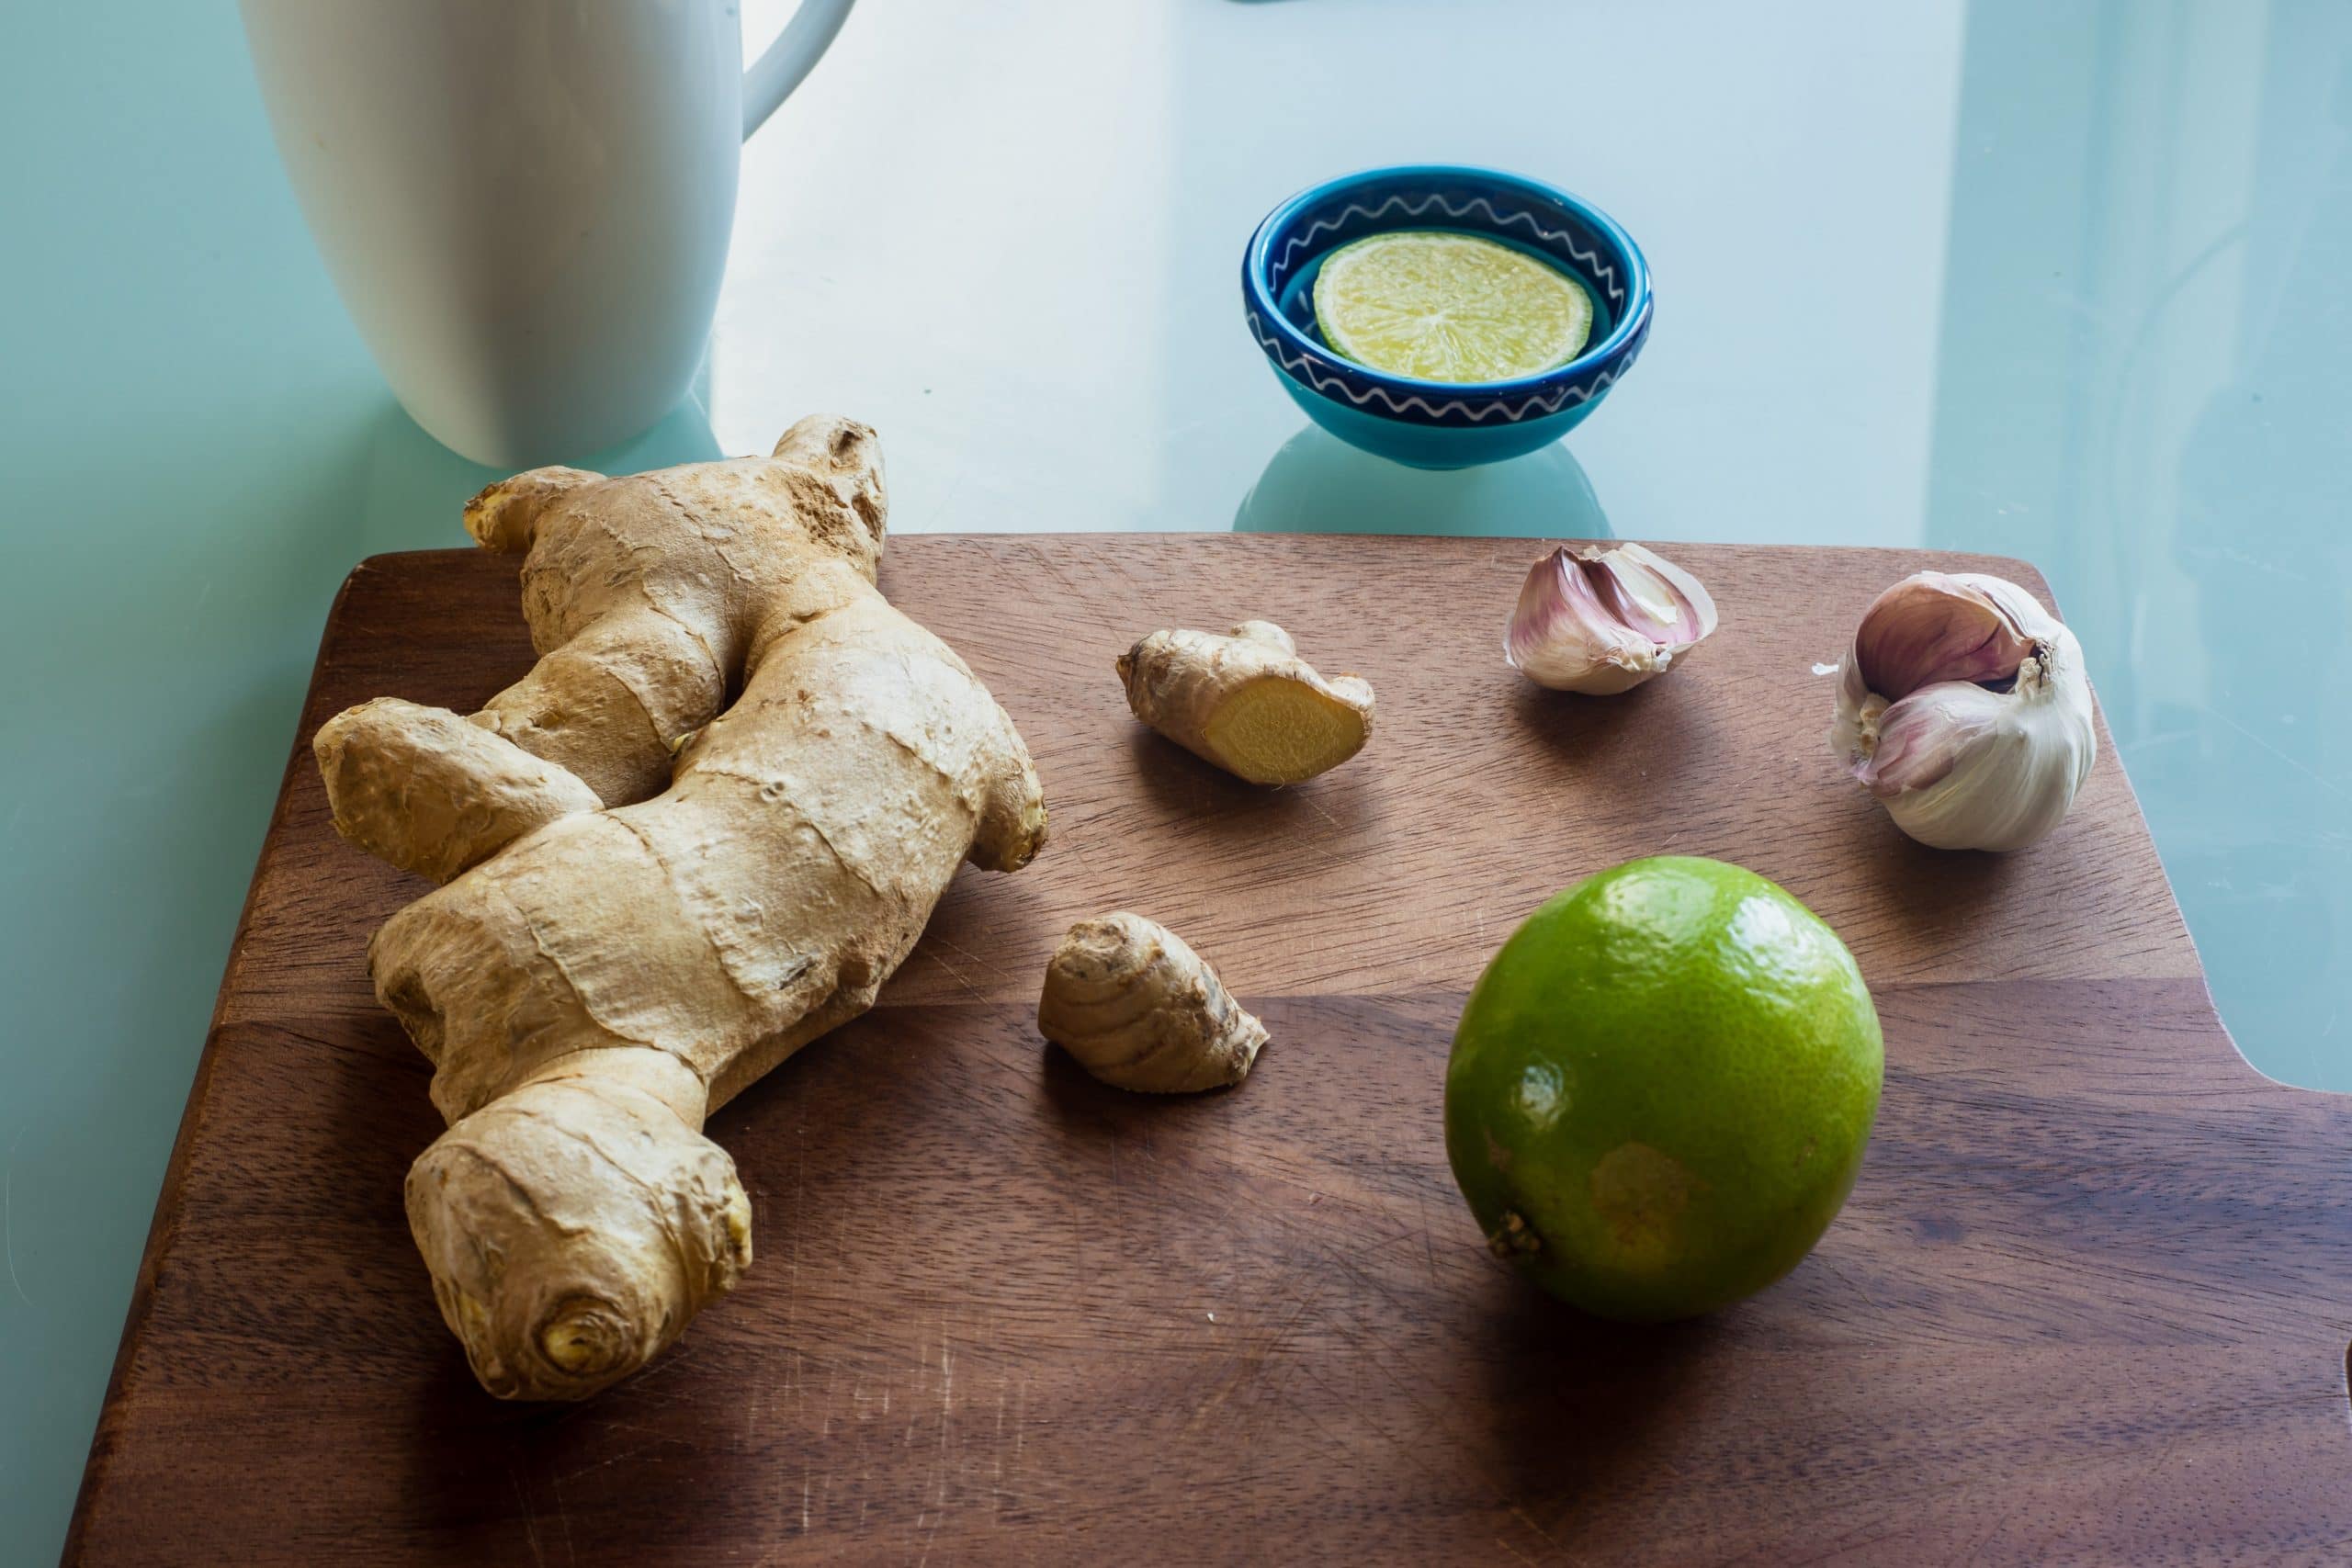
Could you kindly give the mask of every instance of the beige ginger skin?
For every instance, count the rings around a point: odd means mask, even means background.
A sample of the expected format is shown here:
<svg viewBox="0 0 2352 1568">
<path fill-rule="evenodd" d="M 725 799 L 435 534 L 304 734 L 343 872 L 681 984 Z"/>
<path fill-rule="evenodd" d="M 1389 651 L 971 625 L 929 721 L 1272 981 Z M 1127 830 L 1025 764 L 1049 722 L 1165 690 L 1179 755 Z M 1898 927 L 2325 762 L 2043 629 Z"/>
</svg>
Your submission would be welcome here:
<svg viewBox="0 0 2352 1568">
<path fill-rule="evenodd" d="M 1120 910 L 1074 924 L 1049 962 L 1039 1003 L 1039 1031 L 1100 1080 L 1121 1089 L 1150 1093 L 1184 1093 L 1238 1084 L 1269 1036 L 1261 1022 L 1237 1004 L 1208 964 L 1174 933 L 1139 915 Z"/>
<path fill-rule="evenodd" d="M 1115 662 L 1136 717 L 1212 763 L 1250 783 L 1272 785 L 1302 783 L 1356 755 L 1371 735 L 1374 694 L 1367 681 L 1347 673 L 1326 680 L 1297 655 L 1292 637 L 1272 623 L 1251 619 L 1221 636 L 1194 630 L 1160 630 L 1142 639 Z"/>
<path fill-rule="evenodd" d="M 729 1155 L 700 1134 L 707 1115 L 805 1043 L 862 1012 L 910 950 L 960 862 L 1013 871 L 1040 848 L 1046 815 L 1026 749 L 1011 721 L 954 651 L 885 601 L 874 584 L 886 522 L 882 473 L 874 433 L 847 420 L 810 418 L 786 434 L 772 455 L 612 479 L 556 468 L 492 485 L 467 508 L 467 527 L 484 547 L 524 554 L 523 596 L 538 664 L 470 718 L 387 698 L 346 711 L 315 742 L 339 831 L 358 846 L 447 884 L 394 915 L 368 947 L 376 992 L 436 1067 L 431 1094 L 451 1125 L 410 1170 L 406 1209 L 442 1312 L 486 1389 L 505 1398 L 580 1399 L 643 1365 L 732 1285 L 752 1258 L 751 1206 Z"/>
</svg>

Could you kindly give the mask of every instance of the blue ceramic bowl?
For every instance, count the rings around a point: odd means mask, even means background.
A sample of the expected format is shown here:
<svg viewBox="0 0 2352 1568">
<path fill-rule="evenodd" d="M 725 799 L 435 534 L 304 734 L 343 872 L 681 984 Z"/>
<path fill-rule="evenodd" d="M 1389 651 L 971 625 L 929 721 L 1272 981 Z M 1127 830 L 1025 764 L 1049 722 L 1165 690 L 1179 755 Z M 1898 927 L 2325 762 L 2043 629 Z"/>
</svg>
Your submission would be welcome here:
<svg viewBox="0 0 2352 1568">
<path fill-rule="evenodd" d="M 1411 165 L 1359 172 L 1306 190 L 1275 209 L 1259 226 L 1245 253 L 1241 281 L 1249 326 L 1291 397 L 1316 423 L 1354 446 L 1419 468 L 1456 468 L 1517 457 L 1549 444 L 1586 419 L 1638 357 L 1652 325 L 1652 297 L 1647 265 L 1630 236 L 1607 215 L 1564 190 L 1521 176 L 1466 166 Z M 1316 333 L 1312 286 L 1325 256 L 1352 241 L 1390 230 L 1435 228 L 1477 234 L 1538 255 L 1578 277 L 1594 299 L 1593 336 L 1580 356 L 1542 375 L 1507 381 L 1464 384 L 1437 382 L 1379 372 L 1337 355 Z"/>
</svg>

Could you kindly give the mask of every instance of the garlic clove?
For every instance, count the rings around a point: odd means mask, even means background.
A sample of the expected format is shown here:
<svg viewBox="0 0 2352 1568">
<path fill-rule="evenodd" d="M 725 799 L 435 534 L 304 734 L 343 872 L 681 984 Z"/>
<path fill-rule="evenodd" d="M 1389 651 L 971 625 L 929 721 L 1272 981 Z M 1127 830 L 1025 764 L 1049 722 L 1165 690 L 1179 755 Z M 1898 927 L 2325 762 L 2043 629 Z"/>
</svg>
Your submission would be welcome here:
<svg viewBox="0 0 2352 1568">
<path fill-rule="evenodd" d="M 1631 688 L 1667 669 L 1676 656 L 1714 631 L 1719 620 L 1713 599 L 1694 577 L 1642 547 L 1632 545 L 1555 549 L 1530 569 L 1505 638 L 1506 660 L 1541 686 L 1591 694 L 1612 694 Z"/>
<path fill-rule="evenodd" d="M 1710 593 L 1691 575 L 1639 545 L 1627 544 L 1600 554 L 1591 563 L 1601 570 L 1595 575 L 1596 586 L 1628 626 L 1645 631 L 1661 642 L 1679 649 L 1702 639 L 1716 628 L 1717 614 Z"/>
<path fill-rule="evenodd" d="M 1623 691 L 1657 672 L 1657 641 L 1625 625 L 1602 599 L 1578 560 L 1562 547 L 1532 568 L 1521 592 L 1505 642 L 1506 660 L 1539 684 L 1551 688 L 1600 694 Z"/>
<path fill-rule="evenodd" d="M 1908 790 L 1923 790 L 1944 780 L 1982 737 L 1998 726 L 2005 695 L 1973 683 L 1954 682 L 1928 685 L 1887 706 L 1878 717 L 1875 747 L 1852 770 L 1857 780 L 1880 798 L 1894 797 Z"/>
<path fill-rule="evenodd" d="M 1866 613 L 1843 671 L 1831 741 L 1843 763 L 1907 835 L 1934 848 L 1997 850 L 2021 849 L 2057 827 L 2092 768 L 2097 750 L 2091 694 L 2078 641 L 2018 585 L 1984 575 L 1921 573 L 1882 594 Z"/>
<path fill-rule="evenodd" d="M 1996 579 L 1922 571 L 1885 591 L 1867 610 L 1854 637 L 1852 667 L 1866 687 L 1894 702 L 1934 682 L 1996 682 L 2009 679 L 2032 649 L 2032 641 L 2013 613 L 1981 584 L 2014 587 Z"/>
</svg>

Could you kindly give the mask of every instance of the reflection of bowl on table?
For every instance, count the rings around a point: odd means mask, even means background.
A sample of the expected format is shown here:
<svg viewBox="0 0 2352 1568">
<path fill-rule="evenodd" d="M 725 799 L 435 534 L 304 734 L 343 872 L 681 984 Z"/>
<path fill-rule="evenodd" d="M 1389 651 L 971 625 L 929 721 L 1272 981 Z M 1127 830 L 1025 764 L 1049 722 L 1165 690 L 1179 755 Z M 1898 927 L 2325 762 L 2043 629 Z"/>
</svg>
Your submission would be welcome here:
<svg viewBox="0 0 2352 1568">
<path fill-rule="evenodd" d="M 1335 533 L 1602 540 L 1616 536 L 1590 480 L 1567 444 L 1555 444 L 1515 461 L 1454 471 L 1406 469 L 1347 445 L 1313 424 L 1298 427 L 1277 450 L 1238 507 L 1232 527 L 1236 533 Z"/>
<path fill-rule="evenodd" d="M 1245 252 L 1242 282 L 1248 324 L 1290 396 L 1316 423 L 1353 446 L 1401 463 L 1430 468 L 1462 468 L 1519 457 L 1548 444 L 1582 422 L 1631 367 L 1649 334 L 1652 297 L 1646 263 L 1630 237 L 1608 216 L 1565 191 L 1521 176 L 1461 166 L 1415 165 L 1367 171 L 1314 186 L 1281 205 L 1261 224 Z M 1316 273 L 1329 254 L 1366 235 L 1401 229 L 1443 229 L 1479 235 L 1537 255 L 1576 277 L 1592 298 L 1595 325 L 1586 351 L 1550 371 L 1509 381 L 1453 384 L 1388 374 L 1343 357 L 1325 344 L 1315 327 L 1312 297 Z"/>
</svg>

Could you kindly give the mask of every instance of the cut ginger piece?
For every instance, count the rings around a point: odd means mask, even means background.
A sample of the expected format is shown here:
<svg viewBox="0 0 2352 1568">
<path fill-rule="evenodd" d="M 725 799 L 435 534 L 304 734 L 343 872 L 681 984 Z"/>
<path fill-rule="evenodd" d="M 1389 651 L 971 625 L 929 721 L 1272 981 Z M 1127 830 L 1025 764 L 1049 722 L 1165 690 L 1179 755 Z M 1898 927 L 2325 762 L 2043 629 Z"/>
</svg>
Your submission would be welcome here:
<svg viewBox="0 0 2352 1568">
<path fill-rule="evenodd" d="M 1297 656 L 1293 639 L 1280 627 L 1265 621 L 1244 621 L 1224 636 L 1193 630 L 1160 630 L 1139 641 L 1116 664 L 1136 718 L 1212 763 L 1250 783 L 1272 785 L 1296 784 L 1316 776 L 1355 755 L 1370 739 L 1374 696 L 1367 681 L 1348 673 L 1327 680 Z"/>
</svg>

